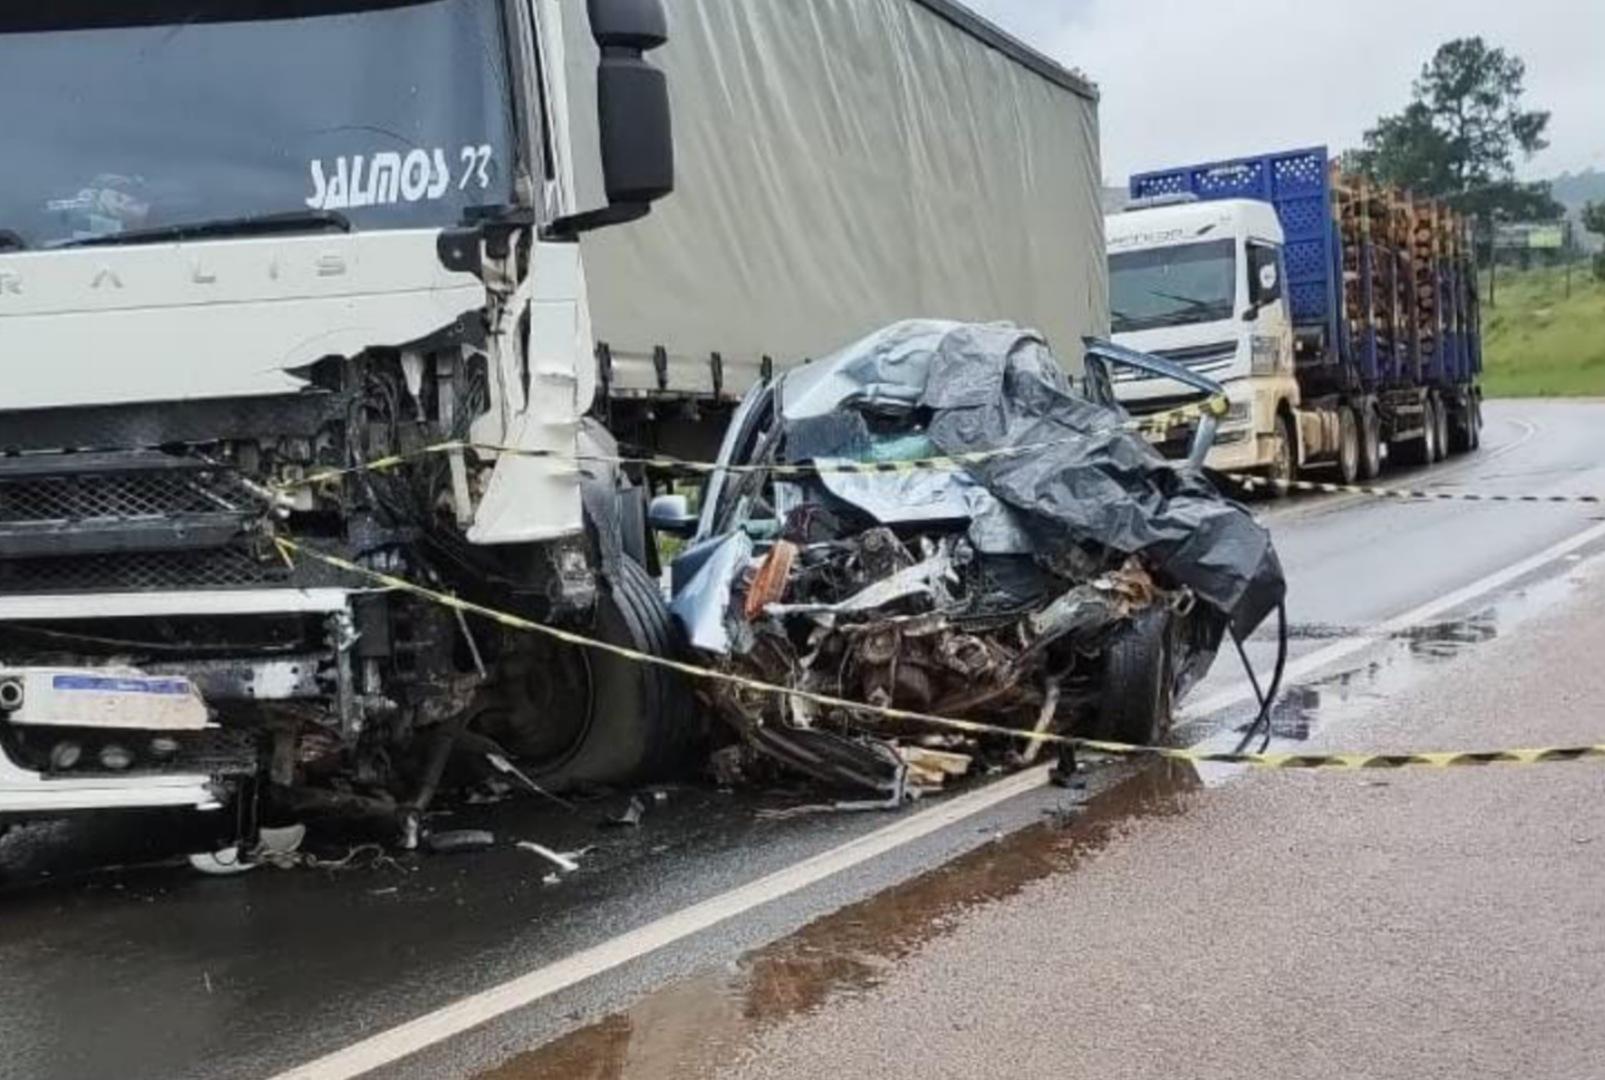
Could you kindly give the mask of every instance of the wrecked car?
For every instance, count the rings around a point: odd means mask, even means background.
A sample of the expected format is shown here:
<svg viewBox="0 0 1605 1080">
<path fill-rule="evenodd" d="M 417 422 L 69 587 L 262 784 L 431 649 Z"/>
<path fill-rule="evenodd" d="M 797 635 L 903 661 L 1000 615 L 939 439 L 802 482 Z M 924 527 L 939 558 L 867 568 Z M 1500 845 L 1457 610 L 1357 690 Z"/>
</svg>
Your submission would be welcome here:
<svg viewBox="0 0 1605 1080">
<path fill-rule="evenodd" d="M 1198 466 L 1215 430 L 1207 415 L 1191 422 L 1194 458 L 1168 462 L 1113 402 L 1107 365 L 1176 366 L 1102 342 L 1088 342 L 1086 376 L 1073 383 L 1042 337 L 1011 324 L 901 322 L 752 391 L 737 413 L 694 516 L 683 495 L 659 496 L 651 506 L 653 525 L 689 537 L 672 568 L 672 610 L 694 652 L 720 670 L 816 696 L 781 695 L 726 683 L 706 690 L 747 751 L 833 784 L 898 799 L 908 783 L 929 788 L 966 769 L 977 750 L 994 762 L 1029 761 L 1041 748 L 1028 734 L 1061 733 L 1147 745 L 1165 738 L 1177 700 L 1207 672 L 1227 631 L 1246 637 L 1281 601 L 1285 583 L 1268 535 L 1245 508 L 1223 497 Z M 907 718 L 821 704 L 821 697 L 1017 729 L 1023 737 L 977 741 Z M 1214 394 L 1220 387 L 1181 369 L 1173 375 Z"/>
</svg>

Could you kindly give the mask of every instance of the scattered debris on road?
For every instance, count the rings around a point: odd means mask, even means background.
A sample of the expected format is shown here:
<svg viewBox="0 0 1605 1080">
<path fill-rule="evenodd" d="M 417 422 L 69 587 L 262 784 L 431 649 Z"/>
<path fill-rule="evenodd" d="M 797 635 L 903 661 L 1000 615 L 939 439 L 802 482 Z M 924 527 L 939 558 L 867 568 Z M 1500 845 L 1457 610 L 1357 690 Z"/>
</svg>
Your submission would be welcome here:
<svg viewBox="0 0 1605 1080">
<path fill-rule="evenodd" d="M 515 844 L 519 849 L 530 852 L 548 860 L 565 872 L 573 872 L 579 870 L 579 864 L 574 856 L 557 852 L 534 841 L 523 840 Z"/>
</svg>

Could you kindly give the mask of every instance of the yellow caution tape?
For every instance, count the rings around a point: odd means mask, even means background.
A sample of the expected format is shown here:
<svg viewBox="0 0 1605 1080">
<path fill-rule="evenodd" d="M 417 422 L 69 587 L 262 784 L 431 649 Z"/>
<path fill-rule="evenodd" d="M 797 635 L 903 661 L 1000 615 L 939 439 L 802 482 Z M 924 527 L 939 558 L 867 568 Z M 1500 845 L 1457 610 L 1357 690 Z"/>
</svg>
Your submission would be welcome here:
<svg viewBox="0 0 1605 1080">
<path fill-rule="evenodd" d="M 786 687 L 609 643 L 477 604 L 358 564 L 279 535 L 273 539 L 286 560 L 301 555 L 396 591 L 406 593 L 463 613 L 476 615 L 511 629 L 541 634 L 570 645 L 612 654 L 628 660 L 667 669 L 696 680 L 722 683 L 755 692 L 803 700 L 822 707 L 966 733 L 1056 744 L 1113 756 L 1151 758 L 1283 770 L 1373 770 L 1412 767 L 1445 768 L 1491 765 L 1532 765 L 1605 758 L 1605 745 L 1471 751 L 1376 754 L 1221 753 L 1166 747 L 1144 746 L 1038 732 L 853 701 L 798 688 Z"/>
<path fill-rule="evenodd" d="M 765 464 L 725 465 L 653 456 L 590 455 L 463 441 L 449 441 L 432 444 L 407 453 L 389 455 L 356 466 L 319 471 L 278 487 L 280 491 L 319 485 L 354 474 L 387 471 L 426 457 L 469 450 L 506 455 L 541 458 L 574 463 L 593 463 L 640 467 L 671 472 L 746 474 L 765 473 L 779 477 L 797 477 L 824 474 L 905 474 L 927 471 L 959 471 L 988 461 L 1036 453 L 1072 440 L 1064 440 L 910 460 L 871 462 L 831 461 L 801 464 Z M 1165 433 L 1175 427 L 1207 415 L 1224 416 L 1229 406 L 1225 397 L 1215 397 L 1131 421 L 1123 426 L 1124 431 Z"/>
<path fill-rule="evenodd" d="M 1605 497 L 1587 494 L 1569 495 L 1532 495 L 1442 491 L 1376 486 L 1364 486 L 1300 480 L 1279 480 L 1244 474 L 1228 474 L 1233 481 L 1250 490 L 1273 488 L 1283 491 L 1291 490 L 1332 494 L 1350 493 L 1409 501 L 1551 504 L 1577 503 L 1598 505 L 1605 501 Z"/>
</svg>

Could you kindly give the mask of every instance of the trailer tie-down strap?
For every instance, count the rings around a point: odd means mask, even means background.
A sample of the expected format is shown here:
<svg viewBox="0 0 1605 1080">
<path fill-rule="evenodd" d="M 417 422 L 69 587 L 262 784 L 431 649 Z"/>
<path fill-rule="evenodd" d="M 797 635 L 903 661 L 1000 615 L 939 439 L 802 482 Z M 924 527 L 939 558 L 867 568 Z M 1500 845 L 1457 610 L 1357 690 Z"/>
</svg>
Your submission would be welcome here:
<svg viewBox="0 0 1605 1080">
<path fill-rule="evenodd" d="M 1553 504 L 1575 503 L 1597 505 L 1605 503 L 1605 497 L 1589 494 L 1502 494 L 1456 491 L 1412 489 L 1378 486 L 1349 485 L 1314 481 L 1273 479 L 1247 474 L 1227 474 L 1236 483 L 1250 491 L 1272 489 L 1283 491 L 1299 491 L 1332 494 L 1356 494 L 1407 501 L 1425 501 L 1440 502 L 1457 501 L 1491 503 Z"/>
<path fill-rule="evenodd" d="M 977 736 L 990 736 L 1059 745 L 1116 757 L 1147 758 L 1281 770 L 1371 770 L 1413 767 L 1442 768 L 1493 765 L 1533 765 L 1605 758 L 1605 745 L 1466 751 L 1391 753 L 1222 753 L 1158 746 L 1143 746 L 1026 730 L 860 702 L 767 682 L 625 647 L 500 611 L 363 566 L 281 535 L 273 538 L 285 560 L 304 557 L 367 580 L 381 587 L 406 594 L 522 632 L 540 634 L 567 644 L 662 668 L 704 683 L 720 683 L 753 692 L 805 701 L 828 709 L 898 721 Z"/>
<path fill-rule="evenodd" d="M 575 463 L 593 463 L 646 468 L 670 473 L 731 474 L 766 473 L 780 478 L 833 474 L 904 474 L 929 471 L 961 471 L 987 461 L 1038 453 L 1061 443 L 1055 441 L 915 459 L 864 462 L 856 461 L 826 461 L 806 463 L 721 464 L 652 456 L 620 456 L 572 453 L 466 441 L 447 441 L 375 459 L 356 466 L 319 471 L 278 486 L 279 492 L 318 485 L 355 474 L 388 471 L 429 456 L 472 450 L 489 454 L 540 458 Z M 1223 417 L 1229 406 L 1225 397 L 1214 397 L 1126 422 L 1121 429 L 1163 435 L 1173 428 L 1207 416 Z"/>
</svg>

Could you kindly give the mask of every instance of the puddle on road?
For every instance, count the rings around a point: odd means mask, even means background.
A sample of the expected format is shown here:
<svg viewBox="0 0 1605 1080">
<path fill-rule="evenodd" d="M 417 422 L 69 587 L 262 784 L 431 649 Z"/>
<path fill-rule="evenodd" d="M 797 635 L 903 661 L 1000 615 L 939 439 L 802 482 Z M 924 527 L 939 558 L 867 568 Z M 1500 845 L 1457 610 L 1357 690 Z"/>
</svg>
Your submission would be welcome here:
<svg viewBox="0 0 1605 1080">
<path fill-rule="evenodd" d="M 710 972 L 663 987 L 629 1008 L 481 1074 L 482 1080 L 654 1080 L 707 1075 L 775 1023 L 814 1011 L 832 999 L 866 993 L 881 984 L 901 960 L 945 934 L 975 908 L 1010 898 L 1034 882 L 1067 871 L 1120 838 L 1135 820 L 1180 815 L 1200 783 L 1190 766 L 1162 762 L 1091 798 L 1065 823 L 1042 823 L 985 845 L 949 863 L 821 919 L 719 971 Z"/>
<path fill-rule="evenodd" d="M 1362 716 L 1431 674 L 1435 668 L 1473 652 L 1478 647 L 1510 633 L 1518 626 L 1552 607 L 1572 592 L 1576 583 L 1571 575 L 1563 574 L 1511 592 L 1462 617 L 1419 625 L 1378 639 L 1379 647 L 1354 666 L 1285 689 L 1271 715 L 1273 743 L 1302 743 L 1321 730 Z M 1319 624 L 1302 624 L 1289 627 L 1291 640 L 1343 640 L 1369 636 L 1367 629 Z"/>
</svg>

